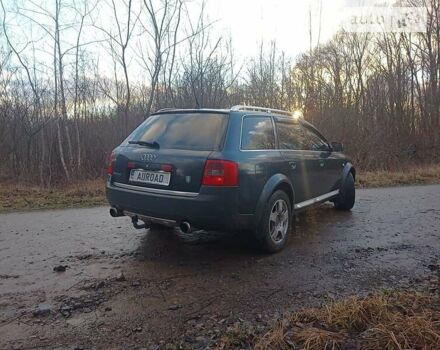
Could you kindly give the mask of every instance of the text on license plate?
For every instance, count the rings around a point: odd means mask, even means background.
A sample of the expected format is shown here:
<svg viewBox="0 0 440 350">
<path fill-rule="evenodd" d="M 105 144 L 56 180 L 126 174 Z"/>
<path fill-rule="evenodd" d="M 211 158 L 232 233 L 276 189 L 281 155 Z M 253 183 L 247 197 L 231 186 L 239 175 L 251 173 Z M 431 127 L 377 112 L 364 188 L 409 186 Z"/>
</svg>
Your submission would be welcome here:
<svg viewBox="0 0 440 350">
<path fill-rule="evenodd" d="M 130 182 L 134 182 L 167 186 L 170 184 L 171 173 L 165 172 L 159 172 L 140 170 L 131 170 L 130 175 Z"/>
</svg>

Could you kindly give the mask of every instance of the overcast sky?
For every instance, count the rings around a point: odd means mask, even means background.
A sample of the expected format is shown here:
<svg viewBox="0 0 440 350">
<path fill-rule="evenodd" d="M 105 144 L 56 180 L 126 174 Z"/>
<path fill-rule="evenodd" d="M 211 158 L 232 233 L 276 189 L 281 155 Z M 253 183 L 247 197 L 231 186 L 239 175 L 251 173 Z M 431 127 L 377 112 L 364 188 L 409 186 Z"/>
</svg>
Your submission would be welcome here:
<svg viewBox="0 0 440 350">
<path fill-rule="evenodd" d="M 261 39 L 268 43 L 272 40 L 276 40 L 278 48 L 293 56 L 300 53 L 309 47 L 309 8 L 311 7 L 313 19 L 313 42 L 318 41 L 319 15 L 319 1 L 313 0 L 308 1 L 300 0 L 223 0 L 209 2 L 208 12 L 211 18 L 219 20 L 217 29 L 232 36 L 236 51 L 239 55 L 252 56 L 258 52 Z M 343 6 L 343 0 L 322 0 L 321 41 L 329 38 L 336 30 L 338 22 L 334 20 L 338 12 Z"/>
<path fill-rule="evenodd" d="M 290 57 L 295 57 L 309 48 L 310 44 L 309 34 L 310 26 L 309 12 L 312 14 L 312 45 L 315 46 L 328 40 L 340 27 L 345 8 L 352 6 L 388 5 L 393 0 L 207 0 L 207 6 L 205 12 L 210 22 L 215 22 L 211 28 L 213 37 L 222 36 L 226 38 L 231 37 L 236 59 L 240 62 L 257 54 L 262 39 L 268 48 L 271 41 L 276 41 L 278 50 L 283 51 Z M 32 53 L 31 48 L 36 47 L 36 58 L 46 62 L 51 62 L 50 58 L 53 51 L 53 40 L 37 25 L 33 21 L 46 24 L 48 28 L 54 27 L 51 19 L 37 14 L 40 10 L 33 5 L 38 3 L 52 12 L 54 3 L 50 0 L 5 0 L 6 5 L 11 11 L 7 15 L 7 21 L 11 36 L 16 44 L 18 51 L 27 49 L 28 58 Z M 89 3 L 99 3 L 98 10 L 92 14 L 97 25 L 115 31 L 114 16 L 111 6 L 105 6 L 106 0 L 94 0 Z M 87 45 L 89 55 L 99 61 L 100 71 L 111 74 L 113 67 L 108 54 L 104 51 L 108 45 L 104 44 Z M 133 43 L 129 53 L 130 71 L 136 78 L 138 65 L 139 45 Z M 91 41 L 103 38 L 103 33 L 90 25 L 84 29 L 82 41 Z M 63 48 L 74 46 L 76 35 L 76 28 L 63 30 Z M 202 0 L 186 0 L 190 16 L 195 21 L 198 17 Z M 73 12 L 67 8 L 63 8 L 63 24 L 69 27 L 69 16 L 73 16 Z M 15 8 L 32 9 L 32 6 L 37 12 L 21 11 L 29 16 L 29 18 L 14 15 Z M 123 18 L 126 8 L 121 0 L 113 0 L 121 8 L 117 15 Z M 142 0 L 136 0 L 134 10 L 139 8 Z M 33 40 L 33 46 L 26 44 L 29 40 Z M 146 40 L 139 38 L 141 43 Z"/>
<path fill-rule="evenodd" d="M 288 55 L 295 56 L 309 48 L 309 9 L 311 9 L 312 17 L 312 30 L 313 44 L 316 45 L 319 38 L 319 26 L 321 25 L 320 43 L 325 42 L 336 32 L 343 18 L 344 8 L 358 6 L 389 5 L 391 0 L 257 0 L 210 0 L 208 4 L 208 12 L 211 18 L 220 20 L 217 25 L 218 30 L 231 34 L 235 45 L 236 51 L 239 55 L 250 56 L 258 52 L 258 46 L 262 39 L 267 42 L 275 39 L 279 49 L 285 51 Z"/>
</svg>

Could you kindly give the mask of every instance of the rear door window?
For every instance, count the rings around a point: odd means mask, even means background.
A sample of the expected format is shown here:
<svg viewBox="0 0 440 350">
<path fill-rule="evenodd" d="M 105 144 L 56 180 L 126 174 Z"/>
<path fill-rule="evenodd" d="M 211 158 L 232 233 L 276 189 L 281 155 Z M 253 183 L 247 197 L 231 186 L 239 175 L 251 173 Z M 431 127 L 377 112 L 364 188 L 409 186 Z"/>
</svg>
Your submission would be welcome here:
<svg viewBox="0 0 440 350">
<path fill-rule="evenodd" d="M 221 149 L 229 117 L 227 114 L 213 113 L 176 113 L 174 114 L 161 114 L 151 116 L 130 135 L 127 141 L 139 141 L 151 143 L 157 142 L 161 149 L 196 150 L 199 151 L 215 151 Z"/>
<path fill-rule="evenodd" d="M 278 137 L 279 145 L 280 150 L 302 150 L 307 149 L 306 144 L 305 136 L 302 130 L 300 125 L 291 121 L 281 120 L 276 120 L 276 125 Z"/>
<path fill-rule="evenodd" d="M 245 117 L 243 121 L 241 149 L 244 150 L 268 150 L 275 149 L 275 137 L 273 125 L 271 117 L 257 116 Z"/>
</svg>

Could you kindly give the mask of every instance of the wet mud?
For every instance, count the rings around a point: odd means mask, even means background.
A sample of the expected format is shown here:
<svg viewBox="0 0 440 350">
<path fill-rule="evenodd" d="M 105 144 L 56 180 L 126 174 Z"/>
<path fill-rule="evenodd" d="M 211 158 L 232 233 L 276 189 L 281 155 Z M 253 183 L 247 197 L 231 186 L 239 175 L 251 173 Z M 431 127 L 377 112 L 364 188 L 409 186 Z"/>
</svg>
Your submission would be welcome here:
<svg viewBox="0 0 440 350">
<path fill-rule="evenodd" d="M 208 348 L 224 327 L 236 322 L 250 322 L 261 328 L 275 315 L 291 310 L 322 304 L 328 300 L 352 294 L 362 295 L 381 288 L 405 288 L 415 286 L 422 280 L 432 275 L 440 260 L 440 185 L 358 190 L 356 205 L 352 212 L 338 212 L 328 203 L 300 214 L 296 220 L 296 230 L 290 235 L 288 248 L 276 255 L 263 255 L 252 240 L 244 234 L 200 231 L 185 235 L 178 230 L 134 230 L 127 218 L 110 218 L 107 207 L 5 214 L 0 216 L 0 349 L 25 349 L 164 348 L 178 339 L 191 348 Z"/>
</svg>

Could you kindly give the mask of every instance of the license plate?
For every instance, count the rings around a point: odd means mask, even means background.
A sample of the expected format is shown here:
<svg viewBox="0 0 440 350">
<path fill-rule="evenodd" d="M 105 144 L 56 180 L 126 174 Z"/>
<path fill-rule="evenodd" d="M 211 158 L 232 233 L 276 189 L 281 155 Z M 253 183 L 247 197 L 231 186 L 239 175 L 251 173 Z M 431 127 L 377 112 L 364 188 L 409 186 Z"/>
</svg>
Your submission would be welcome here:
<svg viewBox="0 0 440 350">
<path fill-rule="evenodd" d="M 168 186 L 170 182 L 171 173 L 167 172 L 160 172 L 140 170 L 131 170 L 130 175 L 130 182 L 134 182 L 141 183 L 159 185 L 164 186 Z"/>
</svg>

